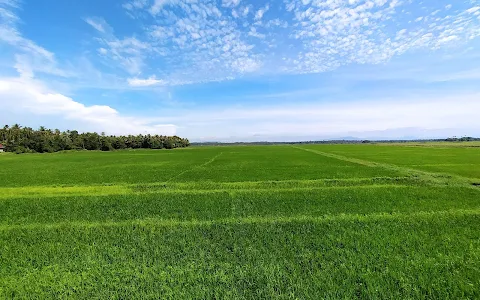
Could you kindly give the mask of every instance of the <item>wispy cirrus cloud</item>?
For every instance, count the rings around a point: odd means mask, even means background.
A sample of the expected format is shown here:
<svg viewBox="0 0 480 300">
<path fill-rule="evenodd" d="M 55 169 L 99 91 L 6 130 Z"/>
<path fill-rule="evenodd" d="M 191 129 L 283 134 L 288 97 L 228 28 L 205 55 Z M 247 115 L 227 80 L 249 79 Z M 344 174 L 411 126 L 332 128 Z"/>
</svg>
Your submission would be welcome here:
<svg viewBox="0 0 480 300">
<path fill-rule="evenodd" d="M 105 34 L 112 34 L 113 32 L 113 30 L 110 25 L 107 24 L 104 19 L 97 17 L 87 17 L 89 18 L 85 18 L 84 21 L 98 31 Z"/>
<path fill-rule="evenodd" d="M 19 7 L 19 2 L 12 0 L 0 0 L 0 42 L 8 45 L 12 52 L 15 60 L 12 66 L 16 69 L 20 76 L 16 77 L 0 75 L 0 120 L 5 123 L 18 123 L 29 124 L 33 120 L 40 118 L 51 125 L 69 129 L 78 126 L 80 130 L 103 131 L 113 134 L 135 134 L 142 133 L 175 134 L 177 126 L 170 124 L 151 123 L 147 120 L 122 114 L 117 110 L 107 105 L 86 105 L 49 87 L 44 81 L 38 78 L 38 73 L 62 77 L 76 76 L 69 69 L 57 62 L 55 54 L 22 35 L 17 27 L 20 20 L 15 12 Z M 128 39 L 120 40 L 110 39 L 109 43 L 110 49 L 127 48 L 131 46 L 138 47 L 137 41 Z M 89 18 L 84 20 L 101 33 L 106 34 L 110 31 L 108 25 L 100 19 Z M 88 70 L 90 61 L 83 61 L 83 70 Z"/>
<path fill-rule="evenodd" d="M 19 6 L 19 2 L 14 0 L 2 0 L 0 3 L 0 42 L 4 43 L 16 49 L 15 61 L 16 61 L 14 66 L 23 76 L 32 77 L 34 72 L 38 72 L 65 77 L 71 76 L 72 74 L 58 67 L 58 64 L 54 54 L 46 49 L 40 46 L 33 41 L 24 37 L 19 31 L 17 27 L 20 20 L 17 15 L 16 12 Z"/>
<path fill-rule="evenodd" d="M 113 29 L 103 18 L 97 17 L 90 17 L 83 20 L 100 33 L 100 36 L 96 39 L 101 46 L 98 50 L 99 55 L 104 58 L 110 63 L 115 63 L 122 69 L 126 71 L 130 74 L 137 74 L 141 73 L 144 63 L 145 56 L 151 49 L 150 45 L 147 42 L 141 41 L 135 37 L 129 36 L 131 37 L 118 38 L 115 34 Z"/>
</svg>

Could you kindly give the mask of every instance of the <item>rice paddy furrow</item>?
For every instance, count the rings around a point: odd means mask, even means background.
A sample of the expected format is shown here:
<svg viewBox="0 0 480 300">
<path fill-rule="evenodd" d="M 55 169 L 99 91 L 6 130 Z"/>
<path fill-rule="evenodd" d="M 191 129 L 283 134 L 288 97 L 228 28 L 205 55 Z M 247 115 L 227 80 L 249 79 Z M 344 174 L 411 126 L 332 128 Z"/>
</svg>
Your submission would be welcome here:
<svg viewBox="0 0 480 300">
<path fill-rule="evenodd" d="M 16 230 L 53 229 L 72 227 L 84 228 L 101 227 L 155 226 L 166 227 L 187 227 L 225 225 L 244 224 L 287 223 L 295 222 L 322 223 L 333 221 L 339 222 L 344 221 L 374 222 L 380 220 L 397 220 L 444 218 L 467 216 L 480 216 L 480 207 L 479 209 L 461 210 L 463 209 L 445 211 L 425 212 L 421 211 L 413 213 L 378 213 L 362 215 L 356 214 L 325 215 L 321 216 L 308 216 L 302 215 L 294 216 L 256 217 L 234 218 L 229 218 L 213 220 L 195 220 L 185 221 L 170 219 L 158 219 L 152 218 L 140 220 L 130 220 L 119 222 L 112 221 L 108 222 L 59 222 L 51 224 L 6 225 L 0 225 L 0 231 Z"/>
<path fill-rule="evenodd" d="M 40 197 L 92 195 L 120 195 L 146 193 L 201 193 L 210 191 L 215 192 L 233 190 L 241 191 L 250 190 L 255 190 L 259 191 L 266 190 L 304 190 L 310 188 L 316 189 L 327 188 L 356 187 L 362 187 L 369 186 L 374 187 L 387 186 L 424 185 L 429 184 L 429 182 L 413 177 L 402 177 L 398 178 L 376 178 L 354 179 L 324 180 L 295 180 L 273 181 L 239 182 L 209 182 L 187 183 L 157 183 L 137 185 L 112 185 L 104 186 L 100 185 L 92 186 L 48 186 L 8 188 L 0 188 L 0 199 L 24 197 Z"/>
<path fill-rule="evenodd" d="M 217 158 L 223 154 L 223 152 L 221 152 L 219 153 L 206 162 L 202 164 L 185 170 L 172 177 L 165 182 L 167 183 L 171 182 L 185 174 L 198 168 L 204 167 L 214 162 Z"/>
</svg>

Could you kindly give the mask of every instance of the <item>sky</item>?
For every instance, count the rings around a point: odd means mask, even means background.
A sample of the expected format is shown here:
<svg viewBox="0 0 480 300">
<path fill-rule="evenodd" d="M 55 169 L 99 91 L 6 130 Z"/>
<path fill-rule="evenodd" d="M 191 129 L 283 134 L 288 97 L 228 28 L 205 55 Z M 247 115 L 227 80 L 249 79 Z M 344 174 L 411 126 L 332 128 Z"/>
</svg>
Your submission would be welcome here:
<svg viewBox="0 0 480 300">
<path fill-rule="evenodd" d="M 155 134 L 178 135 L 194 141 L 283 141 L 348 138 L 388 139 L 437 138 L 456 136 L 480 136 L 480 0 L 222 0 L 0 0 L 0 124 L 18 124 L 36 128 L 42 125 L 52 128 L 102 132 L 109 134 Z"/>
</svg>

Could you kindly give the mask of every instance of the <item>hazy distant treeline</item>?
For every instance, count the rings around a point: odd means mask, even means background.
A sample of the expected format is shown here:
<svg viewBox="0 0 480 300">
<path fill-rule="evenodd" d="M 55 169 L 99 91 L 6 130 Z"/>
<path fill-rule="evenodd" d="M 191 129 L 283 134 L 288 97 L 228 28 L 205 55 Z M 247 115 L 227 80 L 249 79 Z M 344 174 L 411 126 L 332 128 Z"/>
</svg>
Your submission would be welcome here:
<svg viewBox="0 0 480 300">
<path fill-rule="evenodd" d="M 62 132 L 58 129 L 52 130 L 42 126 L 37 130 L 16 124 L 11 127 L 7 125 L 0 129 L 0 143 L 5 146 L 7 152 L 25 153 L 34 152 L 42 153 L 47 152 L 55 152 L 65 150 L 96 150 L 109 151 L 117 149 L 125 149 L 129 148 L 134 149 L 142 148 L 149 149 L 171 149 L 181 147 L 186 147 L 190 145 L 188 139 L 181 138 L 177 136 L 147 135 L 109 136 L 104 134 L 90 133 L 80 133 L 75 130 Z"/>
</svg>

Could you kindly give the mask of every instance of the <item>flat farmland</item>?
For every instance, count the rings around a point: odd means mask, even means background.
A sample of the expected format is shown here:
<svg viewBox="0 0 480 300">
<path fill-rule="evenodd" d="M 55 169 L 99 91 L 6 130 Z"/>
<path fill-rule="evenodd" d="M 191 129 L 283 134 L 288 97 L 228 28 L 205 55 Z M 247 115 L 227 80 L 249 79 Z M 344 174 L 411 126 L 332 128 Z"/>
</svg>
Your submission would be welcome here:
<svg viewBox="0 0 480 300">
<path fill-rule="evenodd" d="M 69 152 L 52 154 L 0 155 L 0 298 L 81 298 L 85 299 L 168 298 L 172 299 L 213 298 L 257 299 L 262 298 L 294 299 L 411 298 L 471 299 L 480 297 L 480 150 L 475 143 L 411 145 L 308 145 L 196 147 L 172 150 L 130 150 L 111 152 Z"/>
<path fill-rule="evenodd" d="M 432 143 L 389 145 L 329 145 L 321 148 L 331 153 L 343 155 L 356 158 L 397 165 L 414 169 L 429 171 L 439 173 L 444 173 L 472 178 L 480 180 L 480 143 L 476 142 L 467 142 L 465 143 Z M 316 149 L 317 146 L 307 146 L 312 149 Z"/>
</svg>

